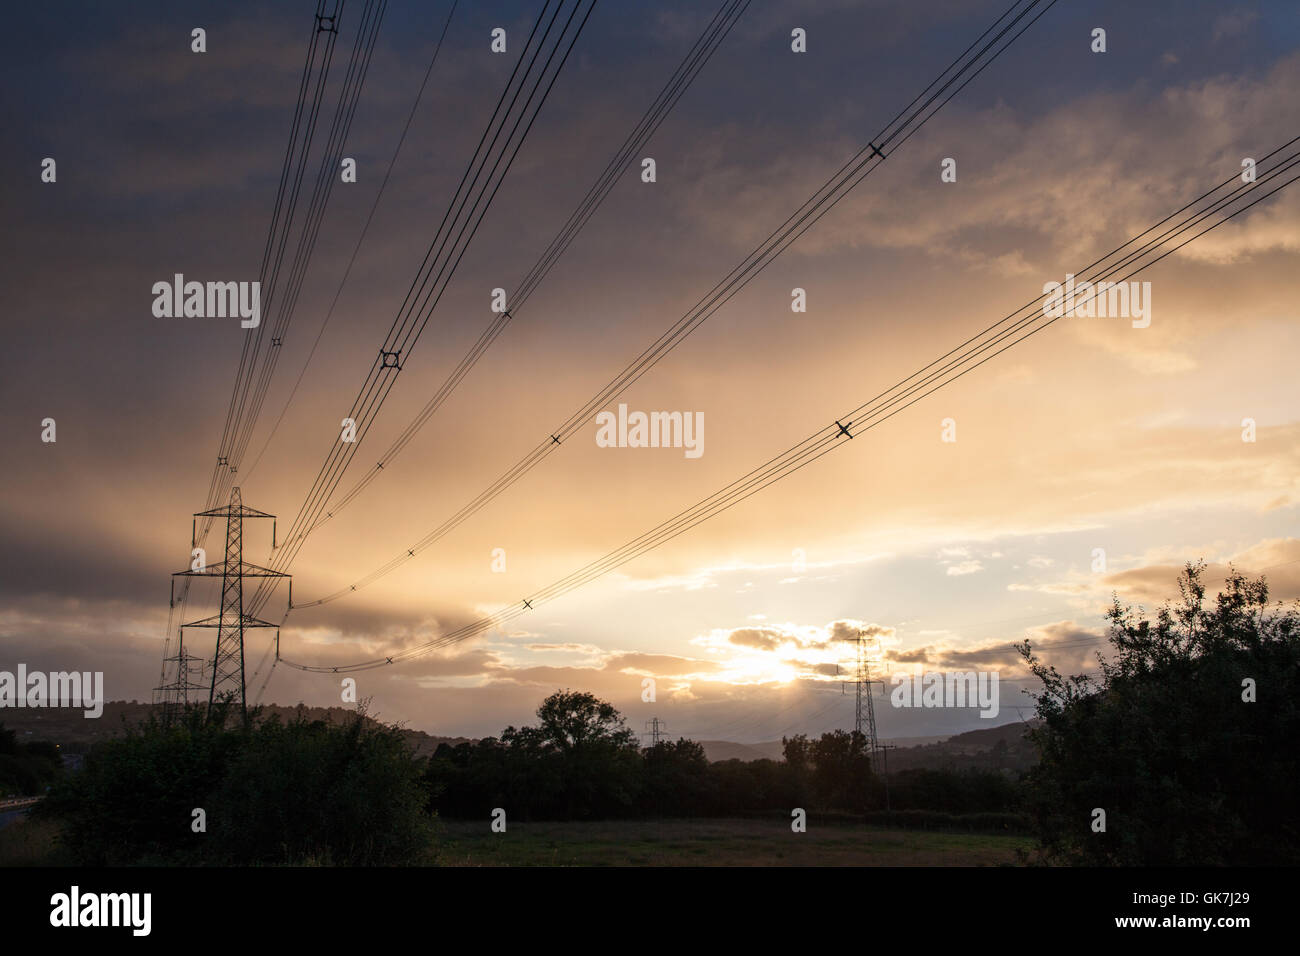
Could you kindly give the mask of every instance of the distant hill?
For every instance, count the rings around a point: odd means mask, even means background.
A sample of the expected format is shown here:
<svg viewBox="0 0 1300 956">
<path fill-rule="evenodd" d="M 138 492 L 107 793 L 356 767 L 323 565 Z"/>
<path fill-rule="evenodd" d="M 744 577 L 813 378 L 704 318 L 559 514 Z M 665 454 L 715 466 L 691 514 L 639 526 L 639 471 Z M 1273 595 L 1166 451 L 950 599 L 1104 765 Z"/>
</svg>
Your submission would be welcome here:
<svg viewBox="0 0 1300 956">
<path fill-rule="evenodd" d="M 890 747 L 887 758 L 890 771 L 917 768 L 948 769 L 977 768 L 1015 771 L 1025 769 L 1037 762 L 1036 750 L 1023 736 L 1028 724 L 1017 721 L 996 727 L 947 736 L 897 738 L 881 741 Z M 761 759 L 783 760 L 783 744 L 779 740 L 750 744 L 713 740 L 700 741 L 710 762 L 736 759 L 746 762 Z"/>
<path fill-rule="evenodd" d="M 59 744 L 62 750 L 72 753 L 84 752 L 95 742 L 120 735 L 125 727 L 143 722 L 152 710 L 152 704 L 136 701 L 111 701 L 105 703 L 102 717 L 87 720 L 79 709 L 29 709 L 7 708 L 0 713 L 0 724 L 17 731 L 19 741 L 47 740 Z M 259 708 L 263 717 L 277 715 L 286 720 L 301 712 L 306 719 L 338 723 L 356 712 L 345 707 L 328 707 L 286 706 L 270 704 Z M 440 743 L 459 744 L 471 738 L 432 736 L 416 730 L 403 729 L 403 733 L 418 755 L 431 755 Z"/>
<path fill-rule="evenodd" d="M 778 741 L 755 744 L 745 744 L 727 741 L 706 740 L 699 742 L 704 749 L 706 758 L 711 762 L 735 759 L 747 762 L 762 759 L 783 760 L 782 743 Z"/>
<path fill-rule="evenodd" d="M 1025 730 L 1038 722 L 1016 722 L 950 736 L 899 738 L 883 741 L 891 746 L 887 756 L 890 772 L 914 768 L 955 769 L 972 768 L 1020 771 L 1037 763 L 1036 749 L 1024 737 Z M 125 727 L 145 720 L 152 709 L 150 704 L 136 701 L 114 701 L 105 703 L 103 715 L 97 719 L 84 718 L 80 709 L 6 709 L 0 713 L 0 724 L 16 731 L 20 741 L 48 740 L 58 744 L 66 753 L 84 753 L 94 742 L 119 735 Z M 762 759 L 783 760 L 783 746 L 780 740 L 748 744 L 717 740 L 700 741 L 710 762 L 735 759 L 747 762 Z M 261 707 L 262 716 L 278 715 L 287 720 L 300 712 L 308 719 L 338 723 L 356 711 L 341 707 L 281 706 L 272 704 Z M 403 729 L 403 733 L 417 755 L 430 756 L 440 743 L 473 742 L 474 738 L 433 736 L 417 730 Z"/>
<path fill-rule="evenodd" d="M 935 742 L 889 750 L 887 756 L 888 768 L 892 772 L 916 768 L 945 769 L 991 769 L 1012 772 L 1028 769 L 1038 762 L 1037 750 L 1025 736 L 1025 732 L 1040 723 L 1035 720 L 1026 722 L 1016 721 L 995 727 L 966 732 Z"/>
</svg>

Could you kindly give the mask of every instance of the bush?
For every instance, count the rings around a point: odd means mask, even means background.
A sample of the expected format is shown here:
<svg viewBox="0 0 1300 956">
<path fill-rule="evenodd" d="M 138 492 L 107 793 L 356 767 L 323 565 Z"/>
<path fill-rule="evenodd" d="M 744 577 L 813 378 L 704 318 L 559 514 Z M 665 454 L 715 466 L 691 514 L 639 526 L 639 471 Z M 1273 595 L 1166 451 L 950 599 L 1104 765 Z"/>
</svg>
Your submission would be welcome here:
<svg viewBox="0 0 1300 956">
<path fill-rule="evenodd" d="M 66 777 L 32 813 L 62 822 L 64 845 L 80 865 L 161 864 L 296 864 L 308 861 L 347 865 L 390 865 L 420 862 L 430 850 L 433 830 L 420 785 L 422 763 L 407 748 L 398 729 L 367 721 L 361 713 L 341 726 L 296 718 L 286 723 L 276 718 L 227 728 L 221 714 L 208 722 L 197 708 L 167 727 L 153 719 L 91 749 L 82 773 Z M 193 810 L 206 811 L 206 833 L 192 832 Z"/>
<path fill-rule="evenodd" d="M 60 776 L 62 764 L 58 749 L 53 743 L 38 741 L 24 744 L 18 742 L 16 733 L 0 724 L 0 798 L 39 795 Z"/>
<path fill-rule="evenodd" d="M 1113 659 L 1103 661 L 1099 680 L 1082 675 L 1065 678 L 1035 659 L 1027 642 L 1020 650 L 1046 689 L 1036 699 L 1043 725 L 1032 733 L 1043 759 L 1027 776 L 1026 800 L 1048 860 L 1094 865 L 1293 864 L 1300 861 L 1300 834 L 1294 811 L 1300 796 L 1300 762 L 1295 745 L 1300 728 L 1300 609 L 1269 607 L 1264 580 L 1250 582 L 1234 571 L 1211 607 L 1204 602 L 1203 566 L 1188 566 L 1180 579 L 1181 605 L 1161 609 L 1153 622 L 1114 602 L 1109 613 Z M 1092 831 L 1094 809 L 1106 811 L 1105 832 Z M 1246 701 L 1246 679 L 1253 682 L 1256 700 Z"/>
</svg>

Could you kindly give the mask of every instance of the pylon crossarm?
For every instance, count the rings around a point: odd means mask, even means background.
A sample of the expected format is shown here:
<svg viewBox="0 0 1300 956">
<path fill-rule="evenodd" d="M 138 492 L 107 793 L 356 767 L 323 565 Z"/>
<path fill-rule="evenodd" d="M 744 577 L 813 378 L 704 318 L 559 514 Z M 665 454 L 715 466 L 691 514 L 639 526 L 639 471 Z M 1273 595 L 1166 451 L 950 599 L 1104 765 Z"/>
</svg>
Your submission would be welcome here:
<svg viewBox="0 0 1300 956">
<path fill-rule="evenodd" d="M 275 515 L 240 505 L 236 506 L 227 505 L 222 507 L 194 514 L 195 517 L 202 516 L 211 516 L 251 518 L 275 518 Z"/>
<path fill-rule="evenodd" d="M 265 577 L 286 578 L 290 575 L 246 562 L 240 561 L 237 570 L 231 570 L 232 574 L 238 573 L 239 577 Z M 220 577 L 226 573 L 226 561 L 215 562 L 200 569 L 192 569 L 173 573 L 173 576 L 197 576 Z"/>
<path fill-rule="evenodd" d="M 278 624 L 255 618 L 251 615 L 245 614 L 240 622 L 244 628 L 278 627 Z M 223 624 L 220 615 L 214 615 L 197 621 L 186 623 L 182 627 L 219 627 Z"/>
</svg>

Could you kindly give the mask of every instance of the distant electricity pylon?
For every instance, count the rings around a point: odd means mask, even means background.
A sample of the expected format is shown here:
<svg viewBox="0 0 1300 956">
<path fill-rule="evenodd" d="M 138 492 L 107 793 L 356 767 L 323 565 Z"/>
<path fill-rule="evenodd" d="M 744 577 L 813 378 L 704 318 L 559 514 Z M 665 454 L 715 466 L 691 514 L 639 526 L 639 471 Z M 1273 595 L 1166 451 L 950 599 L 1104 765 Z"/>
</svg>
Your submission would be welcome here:
<svg viewBox="0 0 1300 956">
<path fill-rule="evenodd" d="M 889 803 L 886 749 L 881 745 L 878 737 L 871 686 L 877 684 L 884 686 L 883 681 L 873 680 L 870 673 L 871 663 L 879 663 L 871 659 L 868 652 L 868 639 L 862 629 L 858 629 L 854 642 L 856 654 L 850 683 L 855 683 L 855 733 L 864 736 L 871 756 L 872 771 L 880 773 L 884 782 L 887 809 Z M 842 685 L 842 694 L 845 686 L 845 681 Z"/>
<path fill-rule="evenodd" d="M 163 723 L 169 723 L 177 713 L 182 712 L 197 696 L 197 692 L 208 687 L 203 678 L 206 662 L 200 658 L 188 653 L 184 646 L 183 627 L 178 629 L 178 653 L 174 656 L 164 658 L 163 669 L 164 683 L 155 690 L 155 703 L 161 706 Z M 169 664 L 174 675 L 172 682 L 165 682 Z"/>
<path fill-rule="evenodd" d="M 255 618 L 244 611 L 242 579 L 252 577 L 288 577 L 288 575 L 246 562 L 242 559 L 242 523 L 245 518 L 275 518 L 271 515 L 243 506 L 239 487 L 233 487 L 228 506 L 194 514 L 196 517 L 227 517 L 225 560 L 214 564 L 204 564 L 172 575 L 192 577 L 222 577 L 220 610 L 217 615 L 181 625 L 185 627 L 215 628 L 217 632 L 208 697 L 208 711 L 210 715 L 214 703 L 227 695 L 239 701 L 242 715 L 246 716 L 244 632 L 246 628 L 277 627 L 272 623 Z"/>
<path fill-rule="evenodd" d="M 665 724 L 655 717 L 645 723 L 646 733 L 650 735 L 652 748 L 658 745 L 664 733 L 667 729 Z"/>
</svg>

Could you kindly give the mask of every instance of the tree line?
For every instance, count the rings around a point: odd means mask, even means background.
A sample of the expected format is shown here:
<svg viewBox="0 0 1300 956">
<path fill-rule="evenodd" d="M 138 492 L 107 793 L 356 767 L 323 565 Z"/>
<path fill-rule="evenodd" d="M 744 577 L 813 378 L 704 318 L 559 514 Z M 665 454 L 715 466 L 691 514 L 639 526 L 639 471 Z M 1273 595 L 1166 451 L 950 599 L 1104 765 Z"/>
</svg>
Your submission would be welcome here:
<svg viewBox="0 0 1300 956">
<path fill-rule="evenodd" d="M 767 813 L 789 814 L 794 807 L 812 811 L 856 813 L 893 809 L 1006 815 L 1003 826 L 1014 823 L 1015 783 L 1009 776 L 991 771 L 911 770 L 892 776 L 887 783 L 874 769 L 865 736 L 839 729 L 814 738 L 802 735 L 783 739 L 783 760 L 708 762 L 702 744 L 684 738 L 641 748 L 614 707 L 585 692 L 556 691 L 539 706 L 537 726 L 506 728 L 500 736 L 455 745 L 441 744 L 430 759 L 423 777 L 432 808 L 450 818 L 481 818 L 492 808 L 506 808 L 512 819 L 574 820 L 664 816 L 677 817 L 731 816 Z"/>
<path fill-rule="evenodd" d="M 1300 837 L 1294 812 L 1300 788 L 1296 739 L 1300 726 L 1300 605 L 1269 604 L 1267 584 L 1233 573 L 1216 600 L 1206 601 L 1202 565 L 1189 565 L 1179 579 L 1181 602 L 1161 609 L 1152 621 L 1115 600 L 1110 610 L 1109 656 L 1099 655 L 1099 674 L 1061 676 L 1024 643 L 1020 653 L 1043 685 L 1036 702 L 1040 726 L 1029 732 L 1041 759 L 1018 776 L 987 770 L 908 770 L 885 777 L 876 771 L 863 736 L 843 731 L 784 739 L 783 760 L 708 762 L 701 744 L 684 738 L 641 749 L 615 707 L 587 692 L 559 690 L 542 701 L 535 724 L 455 747 L 443 743 L 429 759 L 416 756 L 399 731 L 356 714 L 342 725 L 307 718 L 230 720 L 229 707 L 192 711 L 166 725 L 154 719 L 92 747 L 81 773 L 53 776 L 49 795 L 33 814 L 59 822 L 65 847 L 78 863 L 390 864 L 427 862 L 433 849 L 437 816 L 487 820 L 497 807 L 515 820 L 783 814 L 795 808 L 880 822 L 1006 829 L 1022 822 L 1037 838 L 1041 861 L 1076 865 L 1300 863 Z M 0 732 L 0 771 L 27 788 L 46 785 L 49 753 Z"/>
</svg>

